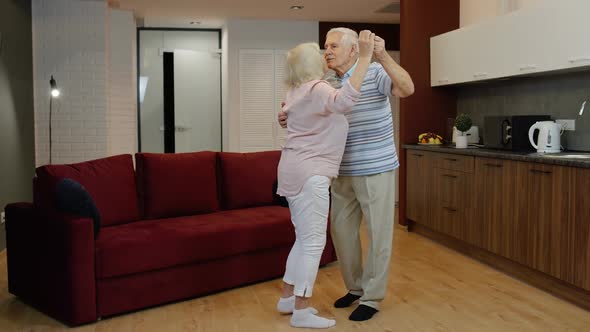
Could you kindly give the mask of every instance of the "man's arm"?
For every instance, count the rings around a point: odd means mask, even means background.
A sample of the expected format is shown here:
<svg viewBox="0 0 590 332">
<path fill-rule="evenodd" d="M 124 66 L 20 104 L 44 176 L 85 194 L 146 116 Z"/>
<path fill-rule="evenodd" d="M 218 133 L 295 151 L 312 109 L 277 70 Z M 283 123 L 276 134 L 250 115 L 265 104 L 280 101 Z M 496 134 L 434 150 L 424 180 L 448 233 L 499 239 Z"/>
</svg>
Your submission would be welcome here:
<svg viewBox="0 0 590 332">
<path fill-rule="evenodd" d="M 375 36 L 374 54 L 377 61 L 381 64 L 393 83 L 392 94 L 401 98 L 411 96 L 414 92 L 414 84 L 408 72 L 395 62 L 387 52 L 385 48 L 385 42 L 381 37 Z"/>
</svg>

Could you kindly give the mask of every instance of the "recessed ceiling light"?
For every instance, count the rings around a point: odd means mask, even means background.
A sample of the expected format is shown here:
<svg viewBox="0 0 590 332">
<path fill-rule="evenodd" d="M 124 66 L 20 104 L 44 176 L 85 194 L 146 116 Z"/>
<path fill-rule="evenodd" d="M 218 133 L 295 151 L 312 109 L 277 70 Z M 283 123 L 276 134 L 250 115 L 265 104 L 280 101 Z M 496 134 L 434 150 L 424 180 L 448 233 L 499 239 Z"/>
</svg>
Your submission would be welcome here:
<svg viewBox="0 0 590 332">
<path fill-rule="evenodd" d="M 293 5 L 295 6 L 291 6 L 290 9 L 293 10 L 301 10 L 305 7 L 304 6 L 298 5 Z"/>
</svg>

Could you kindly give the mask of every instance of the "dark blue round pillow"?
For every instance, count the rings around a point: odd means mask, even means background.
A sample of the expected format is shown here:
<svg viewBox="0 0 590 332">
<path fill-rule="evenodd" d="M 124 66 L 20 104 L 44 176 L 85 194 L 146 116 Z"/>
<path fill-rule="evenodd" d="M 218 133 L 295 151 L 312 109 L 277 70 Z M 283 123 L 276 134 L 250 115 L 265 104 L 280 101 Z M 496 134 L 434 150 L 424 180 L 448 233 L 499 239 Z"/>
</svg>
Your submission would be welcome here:
<svg viewBox="0 0 590 332">
<path fill-rule="evenodd" d="M 57 208 L 65 212 L 73 213 L 74 214 L 85 217 L 89 217 L 93 219 L 94 229 L 94 238 L 96 239 L 100 231 L 101 224 L 101 220 L 99 212 L 93 199 L 86 189 L 81 184 L 74 180 L 66 178 L 59 182 L 56 188 L 56 200 Z"/>
</svg>

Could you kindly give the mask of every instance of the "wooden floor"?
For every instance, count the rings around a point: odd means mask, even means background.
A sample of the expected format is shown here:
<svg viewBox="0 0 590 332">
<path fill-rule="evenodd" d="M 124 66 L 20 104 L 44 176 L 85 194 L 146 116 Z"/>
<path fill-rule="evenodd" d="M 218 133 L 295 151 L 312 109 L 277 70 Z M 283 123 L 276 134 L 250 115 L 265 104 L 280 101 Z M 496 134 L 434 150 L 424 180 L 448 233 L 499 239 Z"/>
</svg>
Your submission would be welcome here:
<svg viewBox="0 0 590 332">
<path fill-rule="evenodd" d="M 347 318 L 353 308 L 337 309 L 332 307 L 333 301 L 345 292 L 336 262 L 320 270 L 314 293 L 313 303 L 323 316 L 335 318 L 337 323 L 333 331 L 590 331 L 590 313 L 512 278 L 422 237 L 398 227 L 395 233 L 394 248 L 389 285 L 386 298 L 379 313 L 371 320 L 364 322 L 351 322 Z M 289 316 L 276 314 L 275 307 L 280 287 L 280 279 L 275 280 L 195 299 L 105 319 L 97 323 L 70 329 L 22 303 L 7 292 L 6 267 L 6 256 L 5 251 L 0 254 L 0 331 L 94 331 L 98 332 L 117 331 L 240 331 L 306 331 L 289 327 Z"/>
</svg>

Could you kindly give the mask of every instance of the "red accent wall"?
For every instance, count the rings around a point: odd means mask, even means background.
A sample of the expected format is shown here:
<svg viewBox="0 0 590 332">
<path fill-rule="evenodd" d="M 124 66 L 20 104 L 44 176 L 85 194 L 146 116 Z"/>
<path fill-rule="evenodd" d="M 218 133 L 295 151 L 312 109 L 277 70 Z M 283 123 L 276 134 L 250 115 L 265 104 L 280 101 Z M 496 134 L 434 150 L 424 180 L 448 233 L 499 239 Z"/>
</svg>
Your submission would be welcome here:
<svg viewBox="0 0 590 332">
<path fill-rule="evenodd" d="M 460 12 L 460 0 L 401 0 L 400 35 L 400 63 L 408 71 L 412 78 L 415 86 L 415 93 L 410 97 L 400 99 L 400 144 L 408 144 L 417 143 L 418 135 L 423 132 L 429 131 L 441 134 L 445 134 L 446 118 L 456 116 L 456 94 L 453 88 L 436 87 L 438 88 L 430 88 L 430 37 L 438 35 L 459 28 Z M 407 224 L 406 215 L 406 168 L 405 164 L 406 154 L 402 148 L 399 152 L 400 165 L 399 182 L 399 222 L 403 225 Z"/>
</svg>

